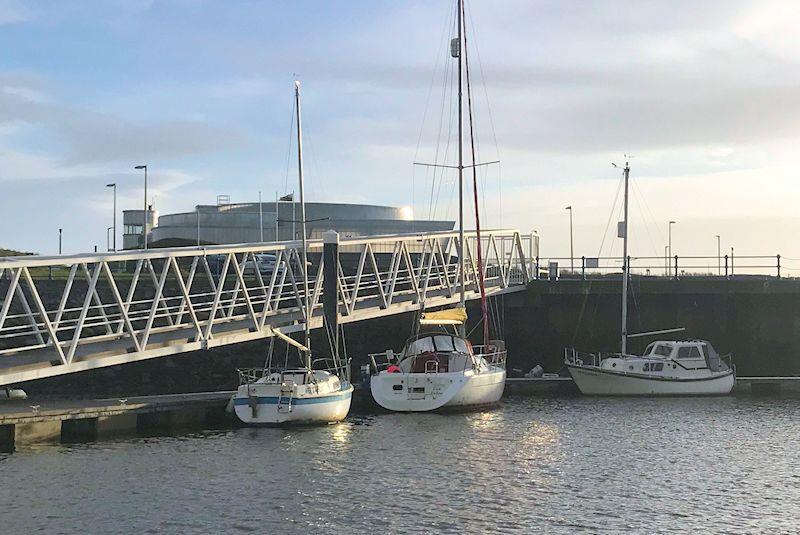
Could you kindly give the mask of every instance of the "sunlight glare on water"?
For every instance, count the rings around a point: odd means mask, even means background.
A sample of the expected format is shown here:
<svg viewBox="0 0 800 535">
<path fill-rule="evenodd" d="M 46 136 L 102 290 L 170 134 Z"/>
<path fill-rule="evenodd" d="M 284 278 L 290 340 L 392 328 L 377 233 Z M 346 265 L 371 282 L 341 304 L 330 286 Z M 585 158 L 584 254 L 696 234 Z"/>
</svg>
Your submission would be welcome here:
<svg viewBox="0 0 800 535">
<path fill-rule="evenodd" d="M 795 532 L 800 518 L 800 471 L 796 462 L 800 401 L 789 399 L 745 398 L 664 399 L 511 398 L 495 410 L 468 414 L 401 414 L 355 415 L 339 425 L 291 429 L 248 428 L 159 437 L 122 439 L 79 445 L 51 445 L 0 456 L 0 519 L 7 532 L 163 533 L 260 532 L 280 533 L 485 532 L 611 533 L 625 531 L 644 533 L 691 532 Z"/>
</svg>

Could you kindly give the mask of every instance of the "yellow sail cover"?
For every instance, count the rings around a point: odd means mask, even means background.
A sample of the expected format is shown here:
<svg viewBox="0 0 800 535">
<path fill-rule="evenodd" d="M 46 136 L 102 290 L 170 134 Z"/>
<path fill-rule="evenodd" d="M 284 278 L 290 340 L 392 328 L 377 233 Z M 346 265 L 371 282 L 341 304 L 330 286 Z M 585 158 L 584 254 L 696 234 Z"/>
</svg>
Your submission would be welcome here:
<svg viewBox="0 0 800 535">
<path fill-rule="evenodd" d="M 420 321 L 421 325 L 461 325 L 466 321 L 467 317 L 466 310 L 462 307 L 457 307 L 455 308 L 429 312 L 424 312 Z"/>
</svg>

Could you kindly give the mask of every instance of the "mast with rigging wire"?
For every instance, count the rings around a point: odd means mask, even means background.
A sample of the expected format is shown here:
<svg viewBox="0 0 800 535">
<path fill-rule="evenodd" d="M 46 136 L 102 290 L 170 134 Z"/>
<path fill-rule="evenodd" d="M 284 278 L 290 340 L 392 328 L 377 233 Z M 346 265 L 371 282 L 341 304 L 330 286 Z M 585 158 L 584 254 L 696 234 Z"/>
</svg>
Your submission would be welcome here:
<svg viewBox="0 0 800 535">
<path fill-rule="evenodd" d="M 305 206 L 303 172 L 302 141 L 301 115 L 300 96 L 300 83 L 298 79 L 295 82 L 295 94 L 297 129 L 298 157 L 298 171 L 301 227 L 302 239 L 302 262 L 301 271 L 303 279 L 304 302 L 303 300 L 305 321 L 304 324 L 304 364 L 307 369 L 311 371 L 310 332 L 311 311 L 310 307 L 311 301 L 309 293 L 307 250 L 307 238 Z"/>
<path fill-rule="evenodd" d="M 457 33 L 457 42 L 454 48 L 451 42 L 451 54 L 458 59 L 458 172 L 459 194 L 459 247 L 458 249 L 460 286 L 460 307 L 465 308 L 466 304 L 465 256 L 464 216 L 463 195 L 463 124 L 462 69 L 462 46 L 463 34 L 462 30 L 463 20 L 463 0 L 457 0 L 457 22 L 458 26 Z M 459 334 L 463 337 L 465 333 L 465 327 L 463 323 L 459 328 Z"/>
</svg>

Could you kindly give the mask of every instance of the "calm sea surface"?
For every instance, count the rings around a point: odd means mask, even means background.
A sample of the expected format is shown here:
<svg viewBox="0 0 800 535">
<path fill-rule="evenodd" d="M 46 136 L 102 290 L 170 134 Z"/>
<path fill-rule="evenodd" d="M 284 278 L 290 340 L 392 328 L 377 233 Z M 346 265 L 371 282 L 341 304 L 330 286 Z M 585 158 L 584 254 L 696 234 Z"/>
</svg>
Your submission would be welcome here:
<svg viewBox="0 0 800 535">
<path fill-rule="evenodd" d="M 146 438 L 128 438 L 87 444 L 41 446 L 0 456 L 0 523 L 3 533 L 266 533 L 501 532 L 589 533 L 642 532 L 797 533 L 800 529 L 800 399 L 730 398 L 708 399 L 660 399 L 509 398 L 496 410 L 472 414 L 355 416 L 340 425 L 300 429 L 238 429 Z"/>
</svg>

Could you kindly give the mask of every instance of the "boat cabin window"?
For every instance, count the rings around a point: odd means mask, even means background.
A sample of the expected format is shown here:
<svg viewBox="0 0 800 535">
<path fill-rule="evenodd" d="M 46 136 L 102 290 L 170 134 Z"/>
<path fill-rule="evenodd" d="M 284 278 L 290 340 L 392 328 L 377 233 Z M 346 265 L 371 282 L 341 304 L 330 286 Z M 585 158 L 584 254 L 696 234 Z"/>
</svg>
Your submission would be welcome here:
<svg viewBox="0 0 800 535">
<path fill-rule="evenodd" d="M 648 349 L 651 349 L 651 351 L 645 353 L 664 357 L 668 357 L 671 353 L 672 349 L 669 345 L 665 344 L 651 344 Z"/>
<path fill-rule="evenodd" d="M 433 343 L 433 339 L 430 337 L 425 337 L 413 341 L 408 344 L 408 348 L 407 353 L 409 355 L 419 354 L 427 352 L 434 352 L 435 350 Z"/>
<path fill-rule="evenodd" d="M 470 354 L 468 343 L 463 339 L 444 334 L 423 337 L 413 341 L 408 344 L 405 354 L 408 356 L 432 352 L 455 352 Z"/>
<path fill-rule="evenodd" d="M 435 345 L 437 351 L 450 352 L 454 351 L 453 338 L 450 336 L 443 335 L 439 335 L 434 337 L 434 341 Z"/>
<path fill-rule="evenodd" d="M 455 346 L 455 350 L 461 353 L 466 353 L 467 355 L 470 351 L 468 344 L 464 339 L 458 338 L 453 338 L 454 346 Z"/>
<path fill-rule="evenodd" d="M 663 362 L 659 362 L 657 363 L 645 363 L 643 366 L 643 371 L 647 372 L 648 371 L 654 371 L 658 372 L 663 370 L 664 363 Z"/>
<path fill-rule="evenodd" d="M 699 359 L 703 358 L 699 350 L 696 346 L 692 346 L 688 347 L 679 347 L 677 359 Z"/>
</svg>

